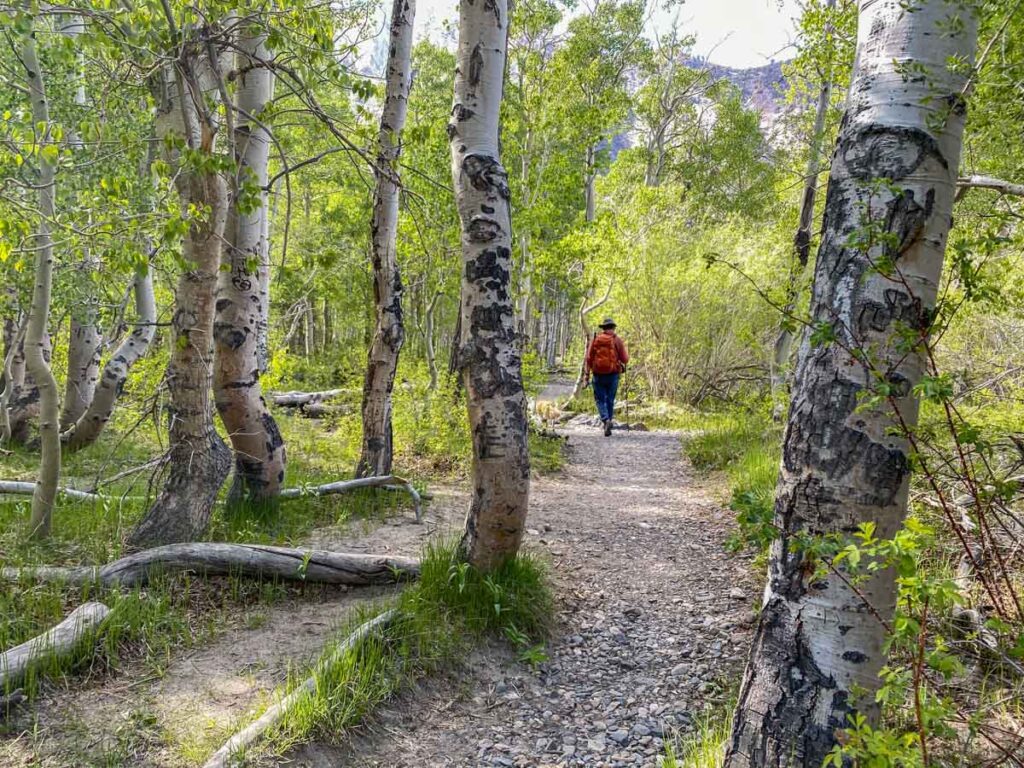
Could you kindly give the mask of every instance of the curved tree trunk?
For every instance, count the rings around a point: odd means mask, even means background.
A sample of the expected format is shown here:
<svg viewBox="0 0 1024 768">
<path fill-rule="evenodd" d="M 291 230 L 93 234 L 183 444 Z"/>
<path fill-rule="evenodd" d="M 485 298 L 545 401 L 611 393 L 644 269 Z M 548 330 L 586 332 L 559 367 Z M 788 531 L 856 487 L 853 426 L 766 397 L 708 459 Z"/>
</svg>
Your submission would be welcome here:
<svg viewBox="0 0 1024 768">
<path fill-rule="evenodd" d="M 23 334 L 11 361 L 11 377 L 12 387 L 8 400 L 8 423 L 11 442 L 24 445 L 30 442 L 32 425 L 38 421 L 41 407 L 40 391 L 27 365 L 25 338 Z M 50 337 L 47 332 L 42 343 L 42 352 L 45 363 L 50 364 L 52 350 Z"/>
<path fill-rule="evenodd" d="M 61 464 L 61 449 L 59 435 L 59 396 L 57 384 L 50 368 L 47 352 L 53 265 L 53 248 L 51 226 L 55 211 L 56 145 L 51 138 L 49 110 L 43 77 L 36 51 L 34 32 L 29 31 L 20 54 L 25 68 L 34 121 L 37 127 L 42 125 L 42 135 L 37 135 L 39 171 L 39 221 L 35 244 L 35 266 L 33 294 L 24 344 L 26 368 L 38 389 L 41 454 L 40 470 L 32 502 L 30 529 L 33 537 L 45 537 L 49 535 Z"/>
<path fill-rule="evenodd" d="M 226 183 L 216 170 L 198 170 L 193 167 L 182 167 L 175 178 L 184 215 L 192 217 L 182 248 L 181 260 L 187 266 L 178 280 L 172 324 L 172 349 L 166 375 L 170 399 L 168 413 L 170 421 L 168 475 L 158 498 L 128 539 L 132 548 L 193 540 L 205 532 L 217 493 L 230 470 L 231 454 L 214 427 L 211 399 L 214 308 L 228 204 Z M 212 63 L 189 42 L 158 95 L 157 135 L 163 145 L 169 133 L 183 136 L 192 152 L 213 153 L 213 116 L 206 112 L 206 96 L 212 89 L 208 80 Z"/>
<path fill-rule="evenodd" d="M 95 302 L 87 299 L 81 316 L 71 318 L 68 344 L 67 379 L 65 385 L 63 405 L 60 416 L 60 427 L 65 430 L 74 425 L 86 411 L 91 403 L 97 387 L 102 339 L 96 323 L 97 317 Z"/>
<path fill-rule="evenodd" d="M 893 428 L 899 422 L 915 425 L 918 405 L 912 390 L 924 370 L 923 347 L 936 298 L 951 217 L 963 127 L 966 72 L 947 70 L 948 62 L 971 60 L 975 48 L 976 22 L 956 0 L 926 0 L 907 13 L 900 0 L 861 0 L 857 60 L 842 128 L 833 158 L 811 308 L 816 327 L 832 327 L 836 340 L 813 346 L 808 331 L 800 348 L 775 505 L 775 522 L 782 533 L 772 546 L 765 599 L 739 698 L 725 764 L 729 768 L 797 766 L 819 768 L 854 712 L 873 718 L 879 671 L 885 661 L 885 629 L 872 612 L 887 620 L 894 612 L 896 589 L 891 571 L 874 572 L 857 588 L 871 606 L 838 575 L 815 579 L 815 564 L 800 543 L 801 536 L 847 535 L 864 522 L 876 522 L 876 536 L 890 539 L 905 517 L 910 470 L 907 441 Z M 861 396 L 871 393 L 880 377 L 895 391 L 889 405 L 866 406 Z M 898 62 L 914 62 L 927 70 L 928 77 L 904 77 Z M 877 233 L 867 250 L 856 245 L 853 236 L 869 227 Z M 920 340 L 912 351 L 906 349 L 910 333 Z M 885 275 L 876 265 L 889 263 L 891 272 Z M 934 99 L 934 93 L 951 94 L 948 99 Z M 963 27 L 948 23 L 959 15 Z"/>
<path fill-rule="evenodd" d="M 586 303 L 590 296 L 585 297 L 579 309 L 578 319 L 584 344 L 578 374 L 572 392 L 567 401 L 570 402 L 582 394 L 587 379 L 587 357 L 592 339 L 592 333 L 587 322 L 587 316 L 607 302 L 609 298 L 615 281 L 609 281 L 608 287 L 602 298 L 588 306 Z"/>
<path fill-rule="evenodd" d="M 136 324 L 130 335 L 122 341 L 105 365 L 97 388 L 86 411 L 61 437 L 67 450 L 76 451 L 92 444 L 96 441 L 109 421 L 132 366 L 146 354 L 155 334 L 156 310 L 152 270 L 148 265 L 144 272 L 136 274 L 134 281 Z"/>
<path fill-rule="evenodd" d="M 390 474 L 393 458 L 392 417 L 392 391 L 400 352 L 405 336 L 401 299 L 403 290 L 396 254 L 396 244 L 399 210 L 399 187 L 396 167 L 401 148 L 400 137 L 405 124 L 411 80 L 411 61 L 415 0 L 394 0 L 391 19 L 391 38 L 386 75 L 386 95 L 379 128 L 375 171 L 376 181 L 372 219 L 371 242 L 376 318 L 376 331 L 370 347 L 362 401 L 363 448 L 356 470 L 357 477 Z"/>
<path fill-rule="evenodd" d="M 511 219 L 507 175 L 499 157 L 499 120 L 506 57 L 509 14 L 507 0 L 479 3 L 461 1 L 454 105 L 448 129 L 452 153 L 454 190 L 462 228 L 462 256 L 461 331 L 457 342 L 467 399 L 473 446 L 472 477 L 474 492 L 460 549 L 461 555 L 480 570 L 491 570 L 517 554 L 528 509 L 529 481 L 526 404 L 522 381 L 520 348 L 515 329 L 516 319 L 511 287 Z"/>
<path fill-rule="evenodd" d="M 16 390 L 24 383 L 24 365 L 23 344 L 25 329 L 25 323 L 18 324 L 15 320 L 7 318 L 4 325 L 4 348 L 3 367 L 0 373 L 0 381 L 2 385 L 0 392 L 0 449 L 10 441 L 12 436 L 11 419 L 9 411 L 9 406 Z M 19 362 L 16 367 L 15 363 L 16 358 Z"/>
<path fill-rule="evenodd" d="M 789 295 L 786 308 L 787 312 L 792 312 L 797 303 L 797 294 L 809 261 L 814 215 L 825 123 L 832 92 L 832 83 L 826 76 L 822 81 L 818 96 L 801 203 L 798 229 L 794 239 L 794 251 L 797 259 L 789 279 Z M 776 339 L 773 351 L 773 362 L 770 373 L 770 379 L 773 400 L 785 384 L 787 367 L 790 357 L 794 333 L 790 319 L 786 317 Z M 825 0 L 825 9 L 829 11 L 835 7 L 835 0 Z"/>
<path fill-rule="evenodd" d="M 265 237 L 266 193 L 261 191 L 256 205 L 244 195 L 244 183 L 266 187 L 270 140 L 267 129 L 257 121 L 270 99 L 272 75 L 268 68 L 258 63 L 269 58 L 264 35 L 250 29 L 239 36 L 236 70 L 244 73 L 238 78 L 235 144 L 238 173 L 227 225 L 226 242 L 230 269 L 220 272 L 214 334 L 215 345 L 214 388 L 217 408 L 234 449 L 235 473 L 228 503 L 272 503 L 284 483 L 286 458 L 284 441 L 262 395 L 260 383 L 260 330 L 268 300 L 263 275 L 268 272 L 268 252 Z"/>
</svg>

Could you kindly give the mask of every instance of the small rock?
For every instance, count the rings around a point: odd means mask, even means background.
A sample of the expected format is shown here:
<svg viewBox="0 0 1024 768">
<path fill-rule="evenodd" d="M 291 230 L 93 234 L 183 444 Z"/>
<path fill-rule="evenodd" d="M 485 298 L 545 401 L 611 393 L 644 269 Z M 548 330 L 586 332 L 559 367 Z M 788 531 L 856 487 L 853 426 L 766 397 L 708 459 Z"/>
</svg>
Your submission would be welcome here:
<svg viewBox="0 0 1024 768">
<path fill-rule="evenodd" d="M 728 592 L 730 599 L 739 600 L 745 599 L 746 595 L 745 591 L 738 587 L 734 587 Z"/>
<path fill-rule="evenodd" d="M 608 737 L 621 746 L 624 746 L 629 740 L 629 733 L 623 729 L 619 729 L 610 733 Z"/>
</svg>

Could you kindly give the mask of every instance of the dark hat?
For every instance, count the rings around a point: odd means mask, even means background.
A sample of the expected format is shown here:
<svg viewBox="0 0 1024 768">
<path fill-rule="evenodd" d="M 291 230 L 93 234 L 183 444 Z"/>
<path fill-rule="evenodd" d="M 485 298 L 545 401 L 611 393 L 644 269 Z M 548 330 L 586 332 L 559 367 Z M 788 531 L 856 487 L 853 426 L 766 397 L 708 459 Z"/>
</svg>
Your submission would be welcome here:
<svg viewBox="0 0 1024 768">
<path fill-rule="evenodd" d="M 616 328 L 616 323 L 611 317 L 607 317 L 599 324 L 599 328 L 603 329 Z"/>
</svg>

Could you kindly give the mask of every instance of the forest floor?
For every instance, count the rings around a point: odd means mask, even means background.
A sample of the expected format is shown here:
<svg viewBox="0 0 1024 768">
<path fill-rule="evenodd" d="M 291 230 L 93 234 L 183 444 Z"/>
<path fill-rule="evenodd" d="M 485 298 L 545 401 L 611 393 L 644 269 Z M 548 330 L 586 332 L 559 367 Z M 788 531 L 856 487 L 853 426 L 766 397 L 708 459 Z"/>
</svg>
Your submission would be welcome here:
<svg viewBox="0 0 1024 768">
<path fill-rule="evenodd" d="M 729 697 L 748 645 L 756 594 L 749 561 L 724 551 L 732 516 L 711 500 L 683 458 L 678 434 L 663 432 L 617 432 L 607 439 L 596 429 L 567 431 L 569 458 L 563 472 L 533 480 L 527 547 L 550 560 L 558 611 L 554 632 L 546 647 L 547 660 L 531 667 L 499 641 L 481 648 L 450 674 L 427 680 L 379 710 L 340 744 L 310 743 L 266 764 L 311 768 L 334 766 L 653 766 L 666 741 L 692 731 L 700 717 Z M 183 650 L 158 671 L 128 668 L 77 690 L 60 690 L 33 706 L 22 736 L 0 742 L 0 764 L 7 766 L 196 766 L 296 670 L 305 669 L 358 604 L 393 593 L 393 588 L 368 590 L 314 589 L 294 600 L 266 605 L 230 617 L 209 643 Z M 319 530 L 307 544 L 342 551 L 419 555 L 426 538 L 459 532 L 468 498 L 462 488 L 436 488 L 422 527 L 407 517 Z M 541 396 L 553 400 L 563 390 L 554 386 Z"/>
</svg>

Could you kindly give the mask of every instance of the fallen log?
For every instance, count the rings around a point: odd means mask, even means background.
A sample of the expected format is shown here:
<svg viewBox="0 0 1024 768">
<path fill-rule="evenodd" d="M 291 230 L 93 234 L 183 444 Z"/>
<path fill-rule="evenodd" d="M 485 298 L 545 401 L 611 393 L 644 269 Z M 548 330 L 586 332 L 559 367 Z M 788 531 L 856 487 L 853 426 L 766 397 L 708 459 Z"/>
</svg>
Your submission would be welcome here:
<svg viewBox="0 0 1024 768">
<path fill-rule="evenodd" d="M 319 664 L 313 674 L 301 684 L 275 704 L 271 705 L 259 718 L 233 736 L 205 763 L 204 768 L 227 768 L 235 764 L 245 750 L 261 739 L 266 732 L 275 725 L 304 697 L 317 688 L 319 672 L 328 668 L 342 659 L 345 654 L 373 632 L 386 626 L 398 616 L 397 610 L 391 609 L 362 624 L 341 643 L 337 646 L 329 656 Z"/>
<path fill-rule="evenodd" d="M 355 394 L 357 390 L 347 389 L 332 389 L 330 390 L 310 392 L 294 391 L 275 393 L 270 393 L 268 396 L 272 404 L 284 407 L 298 407 L 312 403 L 334 398 L 346 394 Z"/>
<path fill-rule="evenodd" d="M 98 629 L 111 610 L 106 605 L 96 602 L 89 602 L 78 607 L 65 619 L 47 632 L 9 650 L 0 655 L 0 691 L 4 690 L 10 682 L 20 679 L 35 662 L 51 657 L 59 657 L 71 653 L 80 642 Z"/>
<path fill-rule="evenodd" d="M 301 415 L 309 418 L 322 418 L 326 416 L 343 416 L 355 412 L 355 406 L 340 404 L 332 404 L 315 401 L 299 406 L 299 411 Z"/>
<path fill-rule="evenodd" d="M 156 573 L 186 571 L 212 575 L 237 574 L 260 577 L 275 577 L 287 580 L 359 586 L 383 584 L 419 577 L 419 561 L 408 557 L 342 553 L 319 550 L 305 550 L 259 545 L 199 542 L 166 545 L 135 553 L 103 566 L 58 567 L 43 566 L 0 569 L 0 576 L 7 581 L 26 579 L 47 582 L 62 582 L 75 585 L 97 583 L 105 587 L 143 585 Z"/>
<path fill-rule="evenodd" d="M 403 489 L 410 494 L 413 500 L 416 520 L 419 524 L 422 520 L 421 498 L 411 482 L 398 476 L 391 475 L 368 477 L 336 482 L 315 486 L 286 489 L 281 491 L 279 498 L 283 500 L 335 494 L 366 487 L 382 487 L 390 489 Z"/>
<path fill-rule="evenodd" d="M 36 482 L 8 481 L 0 481 L 0 494 L 32 495 L 36 486 Z M 90 492 L 69 488 L 58 488 L 58 493 L 70 498 L 80 500 L 96 501 L 100 499 L 99 495 Z"/>
</svg>

